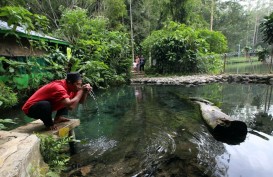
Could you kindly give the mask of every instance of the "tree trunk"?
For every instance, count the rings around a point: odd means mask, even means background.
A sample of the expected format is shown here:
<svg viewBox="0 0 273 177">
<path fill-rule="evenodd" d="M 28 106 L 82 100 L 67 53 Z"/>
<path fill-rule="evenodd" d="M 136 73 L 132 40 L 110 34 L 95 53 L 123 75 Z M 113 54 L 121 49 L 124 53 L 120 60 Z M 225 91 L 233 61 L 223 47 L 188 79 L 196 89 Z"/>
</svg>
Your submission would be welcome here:
<svg viewBox="0 0 273 177">
<path fill-rule="evenodd" d="M 210 30 L 213 31 L 213 27 L 214 13 L 214 4 L 215 4 L 214 0 L 212 0 L 211 5 L 211 11 L 210 24 Z"/>
<path fill-rule="evenodd" d="M 134 63 L 134 45 L 133 30 L 133 25 L 132 10 L 132 4 L 131 0 L 129 0 L 130 10 L 130 26 L 131 30 L 130 28 L 131 32 L 131 41 L 132 55 L 132 59 Z"/>
<path fill-rule="evenodd" d="M 258 34 L 257 35 L 258 31 L 258 20 L 259 18 L 257 14 L 254 27 L 253 41 L 253 44 L 251 45 L 255 46 L 257 42 L 257 38 Z"/>
<path fill-rule="evenodd" d="M 226 114 L 222 112 L 219 108 L 215 106 L 210 102 L 201 98 L 191 98 L 189 99 L 193 101 L 196 103 L 200 106 L 201 113 L 204 120 L 210 128 L 211 132 L 215 139 L 230 144 L 238 144 L 244 141 L 246 137 L 247 133 L 247 127 L 245 123 L 241 121 L 237 120 L 235 120 Z"/>
</svg>

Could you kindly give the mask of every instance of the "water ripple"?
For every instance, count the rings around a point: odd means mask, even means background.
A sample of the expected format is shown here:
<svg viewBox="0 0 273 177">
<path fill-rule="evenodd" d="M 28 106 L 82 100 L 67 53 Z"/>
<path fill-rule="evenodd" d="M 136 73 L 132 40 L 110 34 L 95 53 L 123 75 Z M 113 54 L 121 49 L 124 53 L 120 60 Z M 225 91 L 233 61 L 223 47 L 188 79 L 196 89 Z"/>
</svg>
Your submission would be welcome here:
<svg viewBox="0 0 273 177">
<path fill-rule="evenodd" d="M 88 154 L 91 155 L 96 155 L 100 156 L 101 155 L 108 150 L 112 149 L 113 148 L 117 145 L 117 141 L 113 140 L 109 140 L 105 137 L 102 136 L 97 139 L 89 140 L 91 141 L 87 144 L 83 146 L 85 147 L 84 149 L 88 148 Z"/>
</svg>

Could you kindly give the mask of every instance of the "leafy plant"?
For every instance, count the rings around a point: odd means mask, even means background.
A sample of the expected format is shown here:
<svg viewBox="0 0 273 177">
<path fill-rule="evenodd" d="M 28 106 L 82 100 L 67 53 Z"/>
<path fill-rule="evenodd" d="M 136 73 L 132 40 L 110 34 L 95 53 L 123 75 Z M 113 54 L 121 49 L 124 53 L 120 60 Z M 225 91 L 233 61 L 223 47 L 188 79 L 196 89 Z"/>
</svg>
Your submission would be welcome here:
<svg viewBox="0 0 273 177">
<path fill-rule="evenodd" d="M 71 141 L 71 137 L 61 137 L 57 139 L 55 138 L 51 135 L 48 136 L 48 135 L 37 134 L 41 141 L 40 146 L 41 153 L 43 157 L 45 162 L 49 165 L 51 171 L 58 174 L 62 171 L 64 170 L 70 159 L 70 157 L 69 155 L 62 152 L 64 147 Z"/>
<path fill-rule="evenodd" d="M 11 88 L 6 86 L 1 82 L 0 83 L 0 109 L 1 107 L 4 108 L 9 108 L 17 104 L 18 101 L 17 94 L 13 92 Z"/>
<path fill-rule="evenodd" d="M 219 54 L 223 53 L 227 51 L 227 40 L 225 36 L 220 32 L 215 31 L 211 31 L 207 29 L 199 29 L 198 31 L 197 29 L 198 36 L 199 38 L 204 39 L 208 46 L 207 45 L 208 52 L 213 52 Z"/>
<path fill-rule="evenodd" d="M 273 44 L 273 14 L 272 12 L 269 16 L 265 16 L 264 19 L 264 20 L 261 24 L 261 29 L 263 33 L 263 40 L 269 44 L 269 45 L 272 44 Z"/>
<path fill-rule="evenodd" d="M 44 57 L 45 62 L 46 60 L 46 65 L 44 69 L 49 72 L 54 74 L 55 78 L 64 78 L 65 75 L 67 71 L 68 63 L 69 65 L 69 60 L 66 55 L 62 53 L 59 49 L 54 49 L 56 50 L 52 50 L 49 54 Z"/>
<path fill-rule="evenodd" d="M 221 52 L 225 50 L 227 45 L 224 36 L 217 32 L 209 32 L 205 30 L 196 30 L 183 24 L 179 24 L 174 22 L 168 22 L 162 30 L 154 31 L 142 44 L 147 59 L 148 54 L 150 53 L 153 60 L 157 60 L 155 65 L 156 71 L 160 74 L 186 74 L 202 72 L 211 73 L 216 73 L 220 71 L 219 69 L 221 66 L 220 58 L 212 55 L 214 55 L 213 51 L 217 52 Z M 222 45 L 222 47 L 218 49 L 215 48 L 214 45 Z"/>
<path fill-rule="evenodd" d="M 111 84 L 117 85 L 125 82 L 129 78 L 130 74 L 131 61 L 129 53 L 130 51 L 128 34 L 120 31 L 109 31 L 109 20 L 103 17 L 89 18 L 86 10 L 79 8 L 73 9 L 65 9 L 60 22 L 60 29 L 58 30 L 58 34 L 73 43 L 72 52 L 72 56 L 70 62 L 71 70 L 85 73 L 85 75 L 95 86 L 106 88 Z"/>
<path fill-rule="evenodd" d="M 8 124 L 6 123 L 11 124 L 15 124 L 15 122 L 11 119 L 0 119 L 0 130 L 6 129 L 7 127 L 3 124 Z M 0 104 L 1 106 L 1 102 L 0 100 Z"/>
<path fill-rule="evenodd" d="M 21 91 L 19 92 L 22 93 L 22 94 L 29 89 L 34 89 L 38 87 L 52 78 L 52 74 L 45 70 L 43 65 L 44 61 L 41 59 L 34 57 L 29 57 L 25 59 L 25 63 L 24 61 L 15 61 L 4 57 L 0 57 L 0 72 L 2 76 L 1 81 L 7 86 L 11 88 L 13 92 Z M 39 71 L 44 71 L 43 73 L 39 73 Z M 6 66 L 5 68 L 2 66 Z"/>
<path fill-rule="evenodd" d="M 13 25 L 13 33 L 16 29 L 18 25 L 19 26 L 24 27 L 27 32 L 28 32 L 35 29 L 38 30 L 43 31 L 47 31 L 48 27 L 48 19 L 44 16 L 36 14 L 32 14 L 31 12 L 26 9 L 22 7 L 10 6 L 0 7 L 0 19 L 5 20 L 8 24 L 9 26 Z"/>
<path fill-rule="evenodd" d="M 263 48 L 263 49 L 257 51 L 258 61 L 264 62 L 269 55 L 269 51 L 267 49 Z"/>
</svg>

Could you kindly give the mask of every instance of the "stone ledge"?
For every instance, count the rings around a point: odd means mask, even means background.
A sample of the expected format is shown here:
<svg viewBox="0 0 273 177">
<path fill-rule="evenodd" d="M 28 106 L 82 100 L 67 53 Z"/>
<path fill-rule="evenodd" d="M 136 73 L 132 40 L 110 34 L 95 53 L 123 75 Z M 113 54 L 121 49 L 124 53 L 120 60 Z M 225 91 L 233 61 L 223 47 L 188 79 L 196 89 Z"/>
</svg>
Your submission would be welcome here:
<svg viewBox="0 0 273 177">
<path fill-rule="evenodd" d="M 160 77 L 153 77 L 133 78 L 130 80 L 132 84 L 141 84 L 160 85 L 179 85 L 194 86 L 208 84 L 208 83 L 225 82 L 245 83 L 268 84 L 273 85 L 273 74 L 223 74 L 221 75 L 200 75 L 182 76 Z"/>
<path fill-rule="evenodd" d="M 31 122 L 23 126 L 17 128 L 10 131 L 0 131 L 0 177 L 31 177 L 44 176 L 48 170 L 47 166 L 44 162 L 40 152 L 40 141 L 38 137 L 34 133 L 45 134 L 52 135 L 56 137 L 68 135 L 76 127 L 81 124 L 79 119 L 70 119 L 70 121 L 56 124 L 58 130 L 47 130 L 42 121 L 38 120 Z"/>
<path fill-rule="evenodd" d="M 0 176 L 6 177 L 33 176 L 40 176 L 46 173 L 48 169 L 47 165 L 44 162 L 42 157 L 40 153 L 40 142 L 39 138 L 35 135 L 33 135 L 22 133 L 4 131 L 0 131 L 0 137 L 1 141 L 0 148 Z"/>
<path fill-rule="evenodd" d="M 76 127 L 80 125 L 80 120 L 78 119 L 70 119 L 70 121 L 66 122 L 61 122 L 63 123 L 54 124 L 56 125 L 58 129 L 56 130 L 47 130 L 42 121 L 41 120 L 37 120 L 29 123 L 25 125 L 12 130 L 11 130 L 12 132 L 25 133 L 31 134 L 35 133 L 53 135 L 57 135 L 57 137 L 60 133 L 60 130 L 64 130 L 66 127 L 68 132 L 69 131 L 73 130 Z"/>
</svg>

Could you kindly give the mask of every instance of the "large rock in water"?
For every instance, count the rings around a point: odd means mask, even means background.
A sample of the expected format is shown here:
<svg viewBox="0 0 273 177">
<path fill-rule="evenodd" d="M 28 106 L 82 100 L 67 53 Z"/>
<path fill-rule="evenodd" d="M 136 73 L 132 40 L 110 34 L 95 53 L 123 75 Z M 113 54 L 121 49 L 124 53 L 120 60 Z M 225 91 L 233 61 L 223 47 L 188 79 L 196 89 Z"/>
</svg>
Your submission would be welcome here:
<svg viewBox="0 0 273 177">
<path fill-rule="evenodd" d="M 198 104 L 199 104 L 202 116 L 205 121 L 209 127 L 211 132 L 215 139 L 229 144 L 238 144 L 244 141 L 246 137 L 247 133 L 247 126 L 244 122 L 237 120 L 235 120 L 226 114 L 222 112 L 219 108 L 215 106 L 210 102 L 206 100 L 199 98 L 190 98 L 190 99 Z"/>
<path fill-rule="evenodd" d="M 36 135 L 32 134 L 33 135 L 27 134 L 14 132 L 4 131 L 0 131 L 0 146 L 1 144 L 0 153 L 0 177 L 32 177 L 43 176 L 48 170 L 47 164 L 45 164 L 41 155 L 39 145 L 40 147 L 39 139 Z"/>
</svg>

